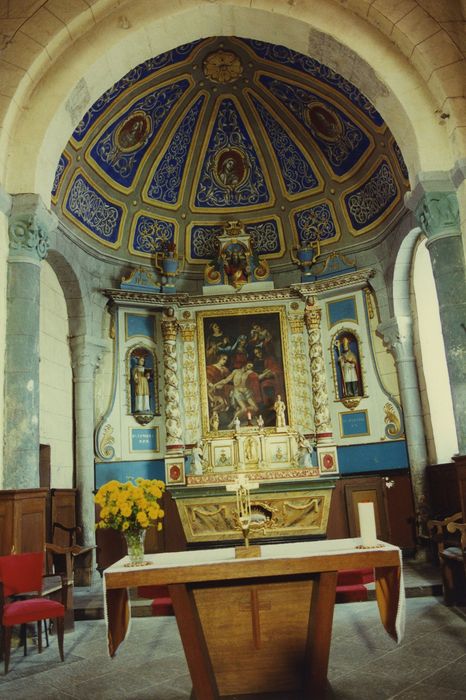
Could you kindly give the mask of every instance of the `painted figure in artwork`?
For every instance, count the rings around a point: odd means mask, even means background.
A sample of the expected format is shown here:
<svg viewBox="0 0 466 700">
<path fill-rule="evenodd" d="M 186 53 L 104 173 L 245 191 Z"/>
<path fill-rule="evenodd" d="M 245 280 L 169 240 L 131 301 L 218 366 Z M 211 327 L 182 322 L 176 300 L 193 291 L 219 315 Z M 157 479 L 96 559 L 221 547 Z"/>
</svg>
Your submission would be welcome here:
<svg viewBox="0 0 466 700">
<path fill-rule="evenodd" d="M 285 404 L 282 400 L 280 394 L 277 394 L 276 400 L 274 404 L 274 408 L 276 415 L 276 427 L 285 427 L 286 423 L 285 422 L 285 412 L 286 408 Z"/>
<path fill-rule="evenodd" d="M 335 342 L 335 346 L 337 353 L 337 361 L 341 372 L 342 398 L 361 396 L 360 368 L 359 361 L 357 356 L 351 347 L 349 335 L 345 334 L 338 338 Z M 353 338 L 353 345 L 357 348 L 357 341 Z"/>
<path fill-rule="evenodd" d="M 145 359 L 142 355 L 137 358 L 137 364 L 133 367 L 132 376 L 134 387 L 134 411 L 138 413 L 147 413 L 151 411 L 150 402 L 150 387 L 149 382 L 151 377 L 151 373 L 149 369 L 145 367 Z"/>
</svg>

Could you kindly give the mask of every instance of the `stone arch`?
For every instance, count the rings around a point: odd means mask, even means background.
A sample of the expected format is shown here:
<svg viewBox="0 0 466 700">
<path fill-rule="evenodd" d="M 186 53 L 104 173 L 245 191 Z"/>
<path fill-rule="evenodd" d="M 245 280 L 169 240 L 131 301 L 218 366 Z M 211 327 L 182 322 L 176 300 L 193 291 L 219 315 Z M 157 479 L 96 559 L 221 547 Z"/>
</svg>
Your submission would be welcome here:
<svg viewBox="0 0 466 700">
<path fill-rule="evenodd" d="M 9 191 L 38 191 L 47 202 L 58 157 L 72 130 L 90 104 L 129 69 L 139 62 L 176 46 L 207 35 L 235 34 L 283 44 L 301 52 L 311 54 L 352 81 L 374 104 L 390 126 L 405 156 L 412 178 L 420 170 L 446 170 L 452 167 L 455 157 L 449 145 L 449 134 L 438 122 L 438 113 L 442 113 L 452 74 L 461 58 L 459 51 L 437 21 L 430 17 L 438 53 L 446 36 L 450 54 L 441 61 L 443 67 L 449 57 L 448 81 L 442 82 L 440 71 L 435 70 L 435 52 L 430 56 L 429 44 L 410 53 L 410 45 L 416 46 L 415 27 L 407 28 L 404 36 L 393 16 L 384 16 L 364 0 L 359 3 L 359 16 L 345 7 L 342 0 L 331 5 L 325 0 L 313 3 L 311 9 L 300 3 L 275 3 L 268 9 L 247 8 L 240 0 L 200 5 L 193 0 L 184 0 L 176 14 L 164 3 L 145 0 L 115 6 L 111 0 L 102 0 L 95 15 L 89 10 L 69 17 L 62 23 L 56 23 L 46 50 L 38 50 L 19 81 L 13 74 L 14 96 L 5 120 L 0 155 L 11 154 L 3 178 Z M 462 97 L 452 103 L 450 131 L 456 126 L 453 107 L 461 109 Z M 16 52 L 21 44 L 19 31 Z M 436 149 L 430 148 L 433 141 L 438 145 Z M 456 141 L 460 150 L 461 141 L 459 137 Z M 443 95 L 439 105 L 438 92 Z"/>
<path fill-rule="evenodd" d="M 82 286 L 75 270 L 63 254 L 55 250 L 50 250 L 46 259 L 56 274 L 64 294 L 68 313 L 69 329 L 70 337 L 73 337 L 85 335 L 87 328 L 86 311 L 83 291 Z"/>
</svg>

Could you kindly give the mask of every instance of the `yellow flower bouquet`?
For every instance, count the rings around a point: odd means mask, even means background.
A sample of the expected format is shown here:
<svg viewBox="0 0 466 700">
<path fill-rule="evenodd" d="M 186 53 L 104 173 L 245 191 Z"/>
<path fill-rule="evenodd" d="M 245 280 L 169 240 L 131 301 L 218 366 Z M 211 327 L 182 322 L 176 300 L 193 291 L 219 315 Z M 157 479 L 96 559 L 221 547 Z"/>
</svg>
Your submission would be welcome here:
<svg viewBox="0 0 466 700">
<path fill-rule="evenodd" d="M 144 535 L 149 526 L 157 523 L 157 529 L 161 531 L 164 512 L 159 503 L 166 486 L 163 481 L 145 479 L 140 477 L 124 483 L 114 480 L 110 481 L 100 487 L 95 496 L 95 503 L 101 507 L 99 521 L 95 528 L 110 528 L 121 531 L 125 535 L 128 547 L 128 553 L 133 563 L 143 561 L 144 549 Z"/>
</svg>

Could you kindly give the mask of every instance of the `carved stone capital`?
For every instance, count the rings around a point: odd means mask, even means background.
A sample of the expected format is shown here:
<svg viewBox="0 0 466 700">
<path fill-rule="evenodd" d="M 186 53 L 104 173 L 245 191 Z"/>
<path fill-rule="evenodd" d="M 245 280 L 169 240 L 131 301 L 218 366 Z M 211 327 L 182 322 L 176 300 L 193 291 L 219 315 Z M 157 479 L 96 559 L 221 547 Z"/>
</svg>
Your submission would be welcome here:
<svg viewBox="0 0 466 700">
<path fill-rule="evenodd" d="M 20 261 L 26 259 L 30 261 L 39 262 L 47 256 L 49 245 L 49 234 L 56 229 L 58 222 L 57 217 L 52 213 L 48 211 L 38 195 L 28 194 L 19 194 L 12 197 L 12 205 L 9 222 L 9 261 Z"/>
<path fill-rule="evenodd" d="M 420 226 L 429 239 L 432 239 L 449 235 L 460 235 L 459 211 L 457 198 L 455 192 L 427 192 L 417 206 L 415 213 Z"/>
<path fill-rule="evenodd" d="M 377 331 L 386 346 L 393 351 L 396 360 L 399 361 L 413 358 L 413 329 L 411 317 L 404 316 L 402 317 L 395 317 L 378 325 Z"/>
<path fill-rule="evenodd" d="M 108 342 L 97 338 L 92 338 L 81 336 L 75 336 L 70 338 L 70 345 L 72 357 L 73 378 L 75 382 L 93 380 L 96 371 L 99 367 L 104 353 L 108 346 Z"/>
</svg>

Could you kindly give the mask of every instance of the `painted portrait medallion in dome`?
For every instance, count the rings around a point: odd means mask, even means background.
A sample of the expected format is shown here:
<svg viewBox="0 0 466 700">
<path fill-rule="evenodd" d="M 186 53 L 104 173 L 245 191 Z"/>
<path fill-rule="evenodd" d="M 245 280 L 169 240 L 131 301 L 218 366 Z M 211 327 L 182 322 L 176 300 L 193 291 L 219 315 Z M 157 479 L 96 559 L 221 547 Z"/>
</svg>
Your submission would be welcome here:
<svg viewBox="0 0 466 700">
<path fill-rule="evenodd" d="M 145 144 L 146 139 L 151 130 L 151 121 L 149 116 L 143 111 L 139 110 L 131 113 L 127 119 L 122 122 L 117 131 L 116 136 L 116 142 L 121 151 L 128 152 L 136 150 Z"/>
</svg>

